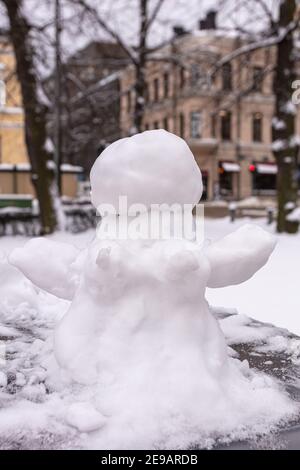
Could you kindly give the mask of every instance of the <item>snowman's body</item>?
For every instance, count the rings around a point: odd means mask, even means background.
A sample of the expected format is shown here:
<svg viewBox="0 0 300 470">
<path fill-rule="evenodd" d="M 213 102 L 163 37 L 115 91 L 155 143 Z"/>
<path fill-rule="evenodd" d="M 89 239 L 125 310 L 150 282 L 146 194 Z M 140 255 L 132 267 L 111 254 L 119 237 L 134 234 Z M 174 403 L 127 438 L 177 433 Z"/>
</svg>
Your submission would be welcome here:
<svg viewBox="0 0 300 470">
<path fill-rule="evenodd" d="M 150 367 L 154 361 L 161 371 L 166 368 L 162 376 L 167 378 L 169 373 L 182 363 L 183 371 L 194 365 L 196 371 L 202 358 L 197 351 L 201 345 L 202 353 L 207 360 L 206 366 L 209 373 L 219 375 L 226 362 L 225 341 L 216 321 L 210 312 L 205 297 L 205 290 L 210 273 L 210 263 L 202 250 L 194 243 L 183 240 L 159 240 L 150 242 L 136 241 L 112 241 L 95 239 L 89 248 L 81 280 L 70 309 L 57 329 L 55 337 L 56 352 L 59 363 L 71 372 L 78 381 L 96 381 L 103 371 L 113 371 L 116 367 L 133 363 L 138 367 L 145 366 Z M 187 361 L 187 341 L 189 342 L 190 356 Z M 179 353 L 174 358 L 174 346 Z M 156 382 L 151 380 L 154 387 Z"/>
<path fill-rule="evenodd" d="M 249 383 L 227 355 L 225 340 L 218 323 L 212 314 L 205 298 L 205 287 L 220 287 L 245 281 L 264 265 L 274 248 L 273 237 L 258 227 L 247 225 L 221 240 L 204 247 L 182 238 L 136 240 L 104 238 L 98 235 L 83 254 L 56 243 L 60 258 L 56 263 L 52 258 L 56 244 L 45 239 L 29 241 L 28 249 L 16 250 L 10 260 L 36 284 L 52 293 L 71 300 L 70 308 L 56 328 L 54 342 L 56 359 L 64 374 L 77 382 L 93 385 L 92 399 L 94 406 L 109 419 L 101 445 L 112 448 L 116 429 L 125 426 L 133 446 L 155 445 L 155 438 L 166 439 L 169 445 L 184 445 L 184 436 L 186 431 L 187 443 L 196 438 L 200 427 L 208 432 L 219 426 L 219 416 L 231 416 L 230 425 L 225 421 L 221 424 L 226 431 L 235 422 L 238 426 L 240 417 L 247 407 Z M 97 208 L 101 203 L 116 205 L 119 194 L 128 196 L 129 204 L 143 203 L 148 211 L 152 199 L 157 205 L 165 202 L 196 205 L 201 195 L 202 189 L 201 173 L 185 141 L 164 131 L 149 131 L 131 138 L 121 140 L 106 149 L 91 171 L 92 201 Z M 49 259 L 46 276 L 42 277 L 39 259 L 35 263 L 31 255 L 33 250 Z M 251 401 L 257 401 L 257 407 L 266 406 L 267 392 L 252 392 Z M 126 445 L 117 440 L 117 446 Z"/>
</svg>

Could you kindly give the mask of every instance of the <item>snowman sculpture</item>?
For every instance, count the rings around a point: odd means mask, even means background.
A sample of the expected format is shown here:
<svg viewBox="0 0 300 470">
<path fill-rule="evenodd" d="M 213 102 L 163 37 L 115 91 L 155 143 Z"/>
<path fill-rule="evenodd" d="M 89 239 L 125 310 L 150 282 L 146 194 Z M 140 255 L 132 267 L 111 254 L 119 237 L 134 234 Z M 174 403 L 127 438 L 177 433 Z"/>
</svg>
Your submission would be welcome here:
<svg viewBox="0 0 300 470">
<path fill-rule="evenodd" d="M 230 412 L 234 409 L 234 398 L 239 401 L 238 407 L 248 406 L 242 400 L 243 392 L 249 384 L 238 368 L 228 356 L 224 336 L 205 299 L 205 287 L 218 288 L 246 281 L 266 263 L 274 248 L 274 238 L 259 227 L 246 225 L 219 241 L 201 246 L 194 240 L 172 236 L 168 239 L 138 238 L 104 236 L 100 229 L 89 246 L 81 252 L 71 245 L 40 238 L 29 241 L 25 247 L 14 251 L 10 259 L 35 285 L 57 296 L 71 301 L 68 311 L 57 326 L 54 335 L 54 349 L 56 360 L 65 377 L 93 388 L 93 405 L 115 426 L 127 426 L 128 433 L 140 438 L 145 434 L 176 436 L 175 429 L 180 429 L 180 443 L 187 430 L 188 439 L 195 437 L 201 422 L 208 430 L 225 408 Z M 196 205 L 201 198 L 202 188 L 201 173 L 189 148 L 183 139 L 163 130 L 153 130 L 119 140 L 106 148 L 96 161 L 91 171 L 91 201 L 102 214 L 101 226 L 112 219 L 112 214 L 102 208 L 114 208 L 119 221 L 129 219 L 129 213 L 119 207 L 119 196 L 126 197 L 128 208 L 138 204 L 148 212 L 152 205 Z M 113 436 L 112 425 L 106 430 L 106 437 Z"/>
</svg>

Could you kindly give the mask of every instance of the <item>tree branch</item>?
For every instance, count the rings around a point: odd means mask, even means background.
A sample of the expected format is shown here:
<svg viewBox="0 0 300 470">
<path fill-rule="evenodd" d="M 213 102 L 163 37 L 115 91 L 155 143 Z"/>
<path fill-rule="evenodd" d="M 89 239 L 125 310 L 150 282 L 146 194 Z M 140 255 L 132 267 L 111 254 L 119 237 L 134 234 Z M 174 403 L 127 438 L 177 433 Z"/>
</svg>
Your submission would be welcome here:
<svg viewBox="0 0 300 470">
<path fill-rule="evenodd" d="M 284 41 L 288 35 L 294 31 L 299 25 L 299 19 L 295 20 L 297 21 L 292 21 L 286 28 L 279 30 L 277 35 L 248 44 L 236 49 L 230 53 L 226 55 L 215 64 L 211 72 L 211 75 L 214 75 L 222 66 L 231 61 L 245 54 L 261 49 L 266 48 L 277 45 Z"/>
<path fill-rule="evenodd" d="M 127 46 L 119 34 L 111 28 L 103 18 L 101 18 L 97 9 L 87 4 L 85 0 L 73 0 L 74 3 L 82 7 L 88 13 L 92 16 L 92 17 L 104 31 L 108 33 L 120 46 L 129 57 L 134 64 L 136 64 L 136 58 L 134 52 L 132 48 Z"/>
<path fill-rule="evenodd" d="M 150 17 L 147 22 L 146 27 L 147 30 L 149 30 L 152 24 L 155 20 L 156 19 L 159 12 L 162 6 L 165 1 L 166 0 L 158 0 L 158 1 Z"/>
</svg>

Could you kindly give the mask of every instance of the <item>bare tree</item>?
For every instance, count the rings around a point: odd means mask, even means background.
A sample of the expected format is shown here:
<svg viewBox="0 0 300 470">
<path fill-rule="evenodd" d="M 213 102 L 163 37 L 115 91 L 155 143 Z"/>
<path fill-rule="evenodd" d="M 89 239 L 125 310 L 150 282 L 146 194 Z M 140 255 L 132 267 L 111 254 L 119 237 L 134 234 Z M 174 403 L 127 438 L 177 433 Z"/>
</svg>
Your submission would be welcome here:
<svg viewBox="0 0 300 470">
<path fill-rule="evenodd" d="M 262 11 L 269 21 L 269 30 L 262 33 L 249 43 L 238 48 L 215 63 L 211 70 L 211 75 L 215 74 L 224 64 L 260 49 L 265 49 L 271 47 L 276 47 L 276 59 L 273 69 L 273 90 L 275 99 L 274 116 L 272 122 L 272 150 L 278 166 L 277 185 L 277 206 L 278 210 L 277 221 L 277 232 L 294 233 L 298 231 L 298 222 L 289 220 L 288 215 L 292 208 L 296 206 L 298 189 L 297 174 L 297 160 L 298 150 L 295 137 L 295 129 L 296 109 L 291 100 L 292 90 L 292 84 L 296 77 L 296 63 L 297 57 L 295 51 L 294 38 L 295 32 L 299 27 L 299 12 L 295 0 L 282 0 L 279 4 L 279 13 L 277 21 L 268 6 L 266 0 L 255 0 L 255 4 L 261 7 Z"/>
<path fill-rule="evenodd" d="M 242 56 L 246 56 L 259 49 L 276 48 L 276 58 L 274 67 L 269 67 L 266 73 L 274 73 L 274 79 L 273 86 L 275 98 L 275 104 L 272 134 L 273 143 L 272 148 L 278 166 L 277 189 L 278 212 L 277 227 L 278 232 L 295 232 L 298 228 L 298 223 L 289 221 L 287 216 L 290 209 L 297 201 L 297 182 L 296 178 L 297 150 L 295 143 L 295 113 L 290 98 L 292 91 L 292 82 L 295 77 L 294 33 L 300 24 L 295 0 L 285 0 L 278 2 L 279 14 L 271 10 L 267 0 L 255 0 L 251 2 L 240 1 L 235 3 L 235 17 L 241 8 L 252 9 L 248 12 L 255 16 L 255 22 L 262 21 L 269 26 L 262 31 L 256 33 L 241 24 L 236 24 L 235 29 L 248 36 L 250 42 L 245 41 L 230 54 L 216 61 L 211 70 L 212 76 L 225 64 Z M 111 28 L 109 24 L 96 8 L 92 8 L 87 0 L 72 0 L 86 12 L 93 16 L 93 20 L 112 38 L 120 44 L 126 51 L 133 65 L 135 77 L 133 88 L 135 98 L 133 122 L 135 132 L 141 132 L 145 105 L 146 83 L 146 65 L 149 60 L 153 60 L 153 50 L 148 43 L 149 33 L 165 0 L 157 0 L 157 1 L 150 15 L 149 10 L 150 0 L 138 0 L 138 8 L 139 28 L 137 45 L 133 47 L 125 41 L 116 30 Z M 163 57 L 164 61 L 181 60 L 175 57 Z M 223 1 L 220 7 L 227 2 Z"/>
<path fill-rule="evenodd" d="M 146 72 L 146 64 L 149 57 L 153 52 L 153 48 L 149 47 L 148 41 L 150 32 L 165 1 L 166 0 L 158 0 L 150 12 L 150 0 L 138 0 L 138 9 L 137 13 L 139 25 L 138 28 L 138 36 L 137 45 L 133 47 L 129 42 L 125 41 L 122 36 L 117 30 L 117 28 L 113 29 L 109 24 L 105 17 L 100 14 L 98 9 L 94 7 L 86 0 L 70 0 L 72 4 L 78 6 L 89 15 L 90 19 L 99 26 L 99 28 L 106 32 L 110 38 L 120 45 L 126 53 L 130 61 L 134 68 L 135 77 L 134 84 L 134 115 L 133 119 L 134 127 L 134 132 L 141 132 L 145 104 L 146 82 L 145 76 Z M 157 50 L 163 45 L 163 41 L 161 44 L 156 46 Z"/>
<path fill-rule="evenodd" d="M 56 195 L 55 186 L 55 175 L 53 158 L 47 149 L 46 116 L 47 108 L 40 98 L 35 58 L 35 49 L 33 45 L 31 35 L 32 29 L 24 13 L 22 0 L 1 0 L 6 9 L 9 25 L 9 35 L 14 48 L 16 60 L 16 71 L 21 87 L 23 105 L 25 116 L 25 135 L 27 148 L 32 170 L 32 180 L 40 206 L 40 212 L 41 230 L 43 234 L 50 233 L 54 231 L 57 226 L 58 221 L 55 208 L 55 199 Z"/>
<path fill-rule="evenodd" d="M 297 160 L 298 148 L 295 144 L 295 121 L 296 109 L 291 100 L 292 83 L 296 78 L 296 58 L 294 46 L 293 34 L 291 30 L 286 36 L 284 40 L 278 43 L 277 50 L 276 66 L 273 84 L 274 94 L 276 98 L 275 111 L 272 126 L 273 151 L 278 165 L 277 191 L 278 203 L 278 209 L 277 228 L 278 232 L 284 232 L 293 233 L 298 231 L 298 223 L 290 221 L 287 216 L 291 208 L 295 207 L 297 203 L 297 193 L 298 189 L 297 174 Z M 281 2 L 278 26 L 279 30 L 285 31 L 295 22 L 296 16 L 296 4 L 295 0 L 286 0 Z"/>
</svg>

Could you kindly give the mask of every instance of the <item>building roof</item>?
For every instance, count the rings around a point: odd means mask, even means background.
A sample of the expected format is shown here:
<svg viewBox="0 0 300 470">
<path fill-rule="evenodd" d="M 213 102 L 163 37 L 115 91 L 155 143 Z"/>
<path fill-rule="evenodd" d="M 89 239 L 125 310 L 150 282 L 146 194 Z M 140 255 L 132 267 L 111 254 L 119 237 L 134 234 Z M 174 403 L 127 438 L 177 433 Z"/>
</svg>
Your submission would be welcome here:
<svg viewBox="0 0 300 470">
<path fill-rule="evenodd" d="M 85 47 L 80 49 L 68 59 L 67 64 L 72 65 L 85 66 L 95 62 L 95 66 L 100 60 L 101 62 L 105 61 L 108 65 L 116 62 L 116 60 L 120 61 L 120 65 L 126 65 L 128 62 L 128 56 L 122 47 L 118 44 L 113 42 L 93 41 L 86 45 Z"/>
</svg>

